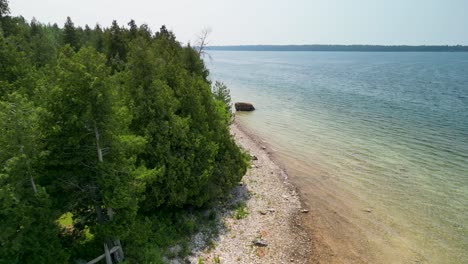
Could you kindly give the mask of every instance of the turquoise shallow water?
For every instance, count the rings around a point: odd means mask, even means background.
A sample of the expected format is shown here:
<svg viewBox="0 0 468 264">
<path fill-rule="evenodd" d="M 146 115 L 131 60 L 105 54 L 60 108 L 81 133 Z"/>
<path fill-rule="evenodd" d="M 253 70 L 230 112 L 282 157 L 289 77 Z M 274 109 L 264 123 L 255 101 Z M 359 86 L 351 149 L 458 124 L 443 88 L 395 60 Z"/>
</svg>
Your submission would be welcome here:
<svg viewBox="0 0 468 264">
<path fill-rule="evenodd" d="M 343 189 L 352 192 L 358 200 L 375 209 L 378 219 L 403 241 L 427 263 L 468 263 L 468 53 L 381 53 L 329 52 L 253 52 L 211 51 L 212 61 L 208 63 L 213 80 L 221 80 L 229 86 L 234 101 L 250 101 L 258 108 L 255 112 L 238 116 L 241 122 L 272 143 L 278 151 L 295 161 L 312 167 L 317 165 L 335 179 Z M 312 173 L 308 177 L 318 177 Z"/>
</svg>

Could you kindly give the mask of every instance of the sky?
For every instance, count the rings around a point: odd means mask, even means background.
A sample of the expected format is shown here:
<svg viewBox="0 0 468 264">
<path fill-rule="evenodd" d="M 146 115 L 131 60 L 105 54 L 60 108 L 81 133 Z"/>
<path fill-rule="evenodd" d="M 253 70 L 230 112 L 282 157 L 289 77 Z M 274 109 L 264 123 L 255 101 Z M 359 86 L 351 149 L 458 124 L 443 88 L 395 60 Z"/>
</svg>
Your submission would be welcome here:
<svg viewBox="0 0 468 264">
<path fill-rule="evenodd" d="M 363 44 L 386 45 L 468 45 L 468 0 L 151 0 L 9 0 L 12 15 L 22 15 L 29 21 L 34 17 L 42 23 L 58 23 L 61 27 L 69 15 L 76 25 L 83 26 L 87 24 L 93 27 L 97 23 L 103 26 L 109 26 L 114 19 L 121 25 L 125 25 L 133 18 L 138 24 L 147 23 L 155 32 L 163 24 L 175 33 L 179 41 L 186 43 L 190 41 L 194 43 L 199 33 L 204 29 L 210 28 L 209 45 L 245 45 L 268 44 L 276 45 L 291 44 Z"/>
</svg>

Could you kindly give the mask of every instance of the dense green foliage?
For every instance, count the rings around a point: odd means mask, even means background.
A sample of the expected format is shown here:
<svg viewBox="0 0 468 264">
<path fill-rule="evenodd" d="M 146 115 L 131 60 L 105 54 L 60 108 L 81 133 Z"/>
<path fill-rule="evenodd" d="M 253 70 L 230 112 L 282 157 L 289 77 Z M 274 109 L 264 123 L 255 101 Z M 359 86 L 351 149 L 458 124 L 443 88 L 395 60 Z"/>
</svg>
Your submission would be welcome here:
<svg viewBox="0 0 468 264">
<path fill-rule="evenodd" d="M 221 197 L 239 182 L 247 167 L 246 157 L 232 139 L 228 128 L 231 118 L 227 87 L 216 84 L 213 94 L 204 62 L 190 45 L 184 47 L 176 39 L 175 35 L 164 27 L 154 34 L 147 25 L 138 26 L 132 19 L 126 27 L 119 26 L 115 20 L 110 28 L 76 27 L 68 17 L 62 29 L 55 25 L 44 25 L 34 20 L 29 23 L 21 17 L 9 17 L 7 1 L 0 0 L 0 225 L 0 263 L 62 263 L 79 259 L 89 260 L 103 253 L 103 242 L 112 247 L 114 241 L 121 241 L 127 261 L 132 263 L 151 262 L 158 263 L 163 248 L 179 242 L 179 237 L 196 231 L 194 221 L 191 217 L 194 208 L 200 208 Z"/>
<path fill-rule="evenodd" d="M 226 107 L 226 112 L 228 112 L 231 116 L 232 114 L 232 105 L 231 100 L 230 91 L 227 86 L 223 83 L 218 81 L 217 80 L 213 86 L 212 91 L 215 98 L 216 99 L 220 101 L 225 102 L 224 103 Z"/>
</svg>

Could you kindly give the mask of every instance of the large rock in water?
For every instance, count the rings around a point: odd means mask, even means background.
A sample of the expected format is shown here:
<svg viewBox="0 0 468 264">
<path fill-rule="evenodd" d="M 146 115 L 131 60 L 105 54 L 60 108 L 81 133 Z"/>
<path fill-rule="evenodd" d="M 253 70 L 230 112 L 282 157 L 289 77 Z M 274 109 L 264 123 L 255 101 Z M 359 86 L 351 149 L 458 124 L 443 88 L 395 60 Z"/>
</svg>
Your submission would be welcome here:
<svg viewBox="0 0 468 264">
<path fill-rule="evenodd" d="M 237 102 L 236 104 L 235 102 L 235 107 L 236 111 L 251 111 L 255 110 L 254 106 L 250 103 L 241 102 Z"/>
</svg>

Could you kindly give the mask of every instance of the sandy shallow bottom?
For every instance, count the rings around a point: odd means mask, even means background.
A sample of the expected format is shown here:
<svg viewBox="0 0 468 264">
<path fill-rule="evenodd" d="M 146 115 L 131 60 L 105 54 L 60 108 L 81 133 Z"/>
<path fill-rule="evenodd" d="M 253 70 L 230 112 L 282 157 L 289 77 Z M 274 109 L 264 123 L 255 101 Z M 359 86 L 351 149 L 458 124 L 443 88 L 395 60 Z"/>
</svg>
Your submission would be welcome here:
<svg viewBox="0 0 468 264">
<path fill-rule="evenodd" d="M 412 250 L 410 241 L 405 241 L 404 235 L 400 234 L 381 217 L 386 212 L 380 212 L 381 208 L 370 207 L 350 190 L 342 188 L 338 178 L 334 177 L 318 166 L 312 166 L 296 160 L 286 153 L 282 152 L 263 140 L 240 122 L 236 122 L 232 127 L 232 131 L 238 143 L 253 154 L 259 156 L 259 168 L 253 170 L 255 177 L 268 179 L 268 169 L 280 176 L 280 184 L 290 190 L 294 190 L 294 202 L 288 205 L 300 204 L 301 209 L 307 209 L 310 213 L 298 215 L 294 209 L 290 213 L 289 224 L 298 224 L 310 239 L 310 243 L 305 243 L 300 246 L 308 248 L 293 247 L 290 251 L 304 252 L 308 255 L 301 259 L 302 263 L 432 263 Z M 260 188 L 269 188 L 272 181 L 259 181 Z M 287 236 L 278 238 L 282 241 L 295 239 Z M 252 175 L 248 174 L 245 179 L 249 180 Z M 262 170 L 261 166 L 266 166 L 267 170 Z M 264 263 L 276 263 L 274 262 L 260 262 Z"/>
</svg>

